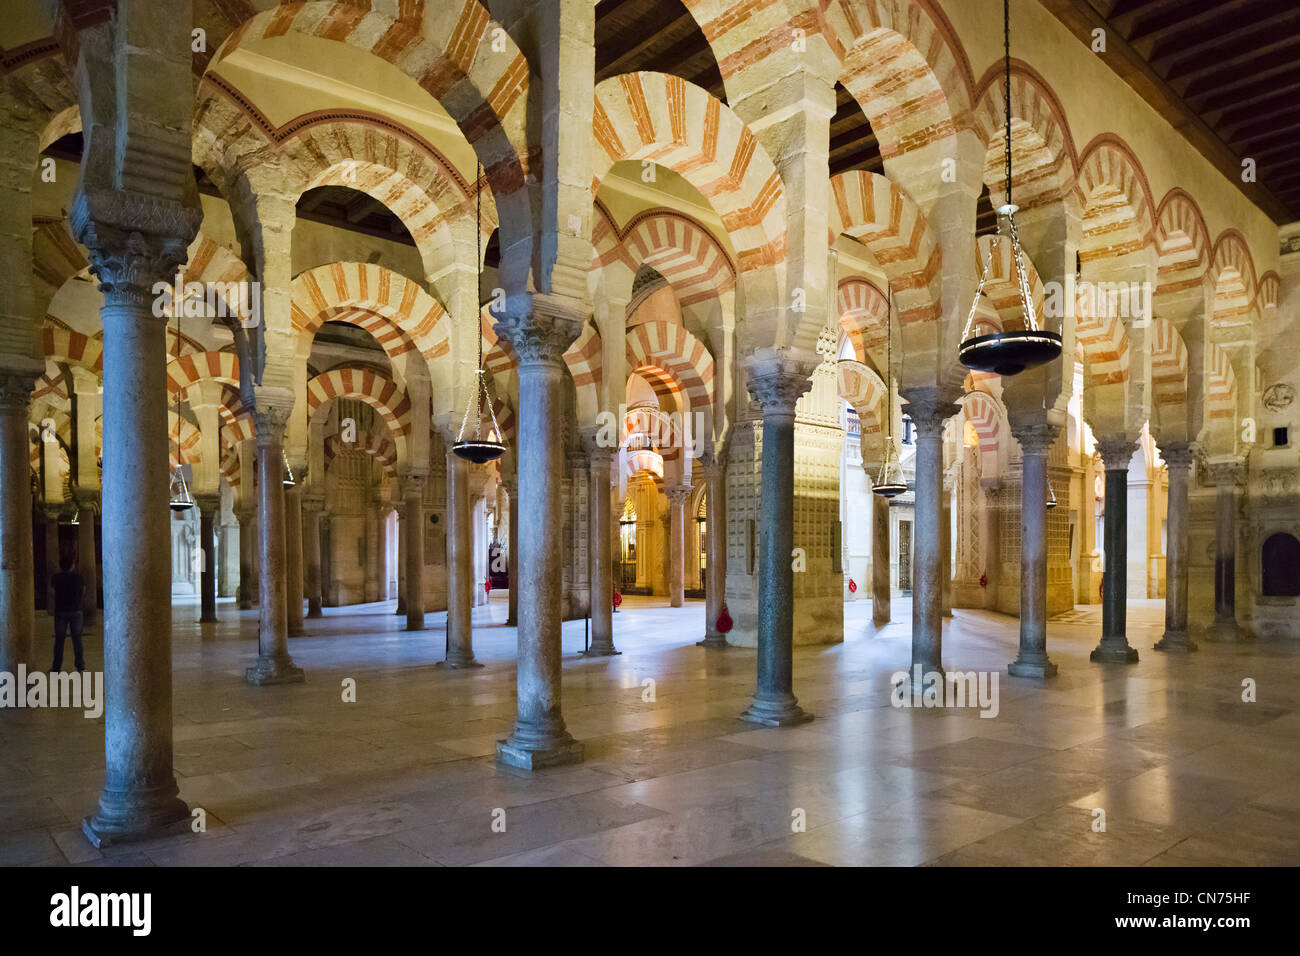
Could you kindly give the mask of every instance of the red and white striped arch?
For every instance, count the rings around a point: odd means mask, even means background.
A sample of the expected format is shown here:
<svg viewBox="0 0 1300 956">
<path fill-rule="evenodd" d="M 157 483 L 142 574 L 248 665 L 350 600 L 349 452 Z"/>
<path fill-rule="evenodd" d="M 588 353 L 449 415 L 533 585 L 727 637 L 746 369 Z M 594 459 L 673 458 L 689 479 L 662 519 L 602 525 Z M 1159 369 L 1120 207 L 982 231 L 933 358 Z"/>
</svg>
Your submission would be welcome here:
<svg viewBox="0 0 1300 956">
<path fill-rule="evenodd" d="M 1073 191 L 1077 177 L 1078 159 L 1075 146 L 1063 109 L 1049 83 L 1023 61 L 1013 59 L 1011 69 L 1012 148 L 1014 200 L 1024 210 L 1061 200 Z M 1002 64 L 998 63 L 989 68 L 979 85 L 976 105 L 973 111 L 973 125 L 987 148 L 983 177 L 995 209 L 1005 201 L 1005 104 L 1006 84 Z"/>
<path fill-rule="evenodd" d="M 967 392 L 963 400 L 965 418 L 977 436 L 980 460 L 981 474 L 990 477 L 999 475 L 1001 470 L 999 458 L 1004 430 L 1005 414 L 1001 402 L 991 394 L 981 390 Z"/>
<path fill-rule="evenodd" d="M 1236 418 L 1237 382 L 1228 352 L 1213 343 L 1208 343 L 1206 351 L 1207 372 L 1206 383 L 1206 412 L 1207 424 L 1216 425 L 1232 425 Z"/>
<path fill-rule="evenodd" d="M 900 326 L 937 321 L 941 315 L 941 250 L 921 211 L 901 187 L 882 176 L 864 171 L 853 171 L 831 177 L 831 188 L 834 201 L 830 217 L 831 241 L 841 234 L 846 234 L 864 243 L 887 274 L 894 292 Z"/>
<path fill-rule="evenodd" d="M 885 383 L 868 365 L 859 361 L 842 359 L 836 363 L 837 390 L 839 397 L 849 403 L 858 415 L 862 434 L 879 434 L 885 427 L 885 399 L 887 392 Z"/>
<path fill-rule="evenodd" d="M 1112 134 L 1101 134 L 1085 148 L 1081 157 L 1078 185 L 1083 201 L 1083 239 L 1079 254 L 1082 262 L 1122 256 L 1147 247 L 1154 239 L 1155 206 L 1146 176 L 1136 156 L 1121 138 Z"/>
<path fill-rule="evenodd" d="M 102 341 L 66 327 L 56 326 L 47 320 L 42 327 L 43 350 L 47 360 L 79 366 L 93 372 L 98 375 L 102 375 L 103 356 L 102 351 Z"/>
<path fill-rule="evenodd" d="M 858 276 L 851 276 L 840 280 L 838 289 L 837 302 L 840 327 L 851 336 L 858 359 L 883 367 L 881 361 L 887 350 L 889 332 L 888 321 L 888 303 L 886 295 L 872 283 Z"/>
<path fill-rule="evenodd" d="M 626 332 L 626 357 L 629 371 L 648 378 L 656 371 L 666 373 L 679 385 L 685 397 L 688 409 L 693 412 L 702 412 L 710 416 L 705 420 L 711 425 L 711 414 L 714 398 L 714 361 L 703 343 L 682 326 L 662 321 L 655 321 L 634 326 Z"/>
<path fill-rule="evenodd" d="M 307 383 L 308 416 L 313 423 L 323 421 L 331 401 L 342 398 L 357 399 L 375 409 L 384 421 L 397 448 L 398 463 L 405 464 L 409 459 L 409 437 L 412 425 L 412 406 L 408 395 L 391 379 L 370 369 L 336 368 L 316 376 Z"/>
<path fill-rule="evenodd" d="M 578 406 L 577 413 L 581 421 L 592 421 L 599 409 L 599 390 L 602 380 L 603 345 L 598 330 L 590 323 L 584 325 L 578 337 L 564 353 L 563 358 L 574 382 Z M 517 359 L 507 340 L 498 337 L 492 325 L 493 318 L 485 305 L 480 314 L 480 331 L 483 338 L 484 367 L 500 390 L 510 382 L 517 364 Z"/>
<path fill-rule="evenodd" d="M 1087 382 L 1096 387 L 1129 381 L 1129 339 L 1122 321 L 1117 315 L 1101 314 L 1112 309 L 1096 309 L 1096 303 L 1089 303 L 1085 296 L 1080 295 L 1076 305 L 1076 341 L 1086 363 Z"/>
<path fill-rule="evenodd" d="M 395 473 L 397 462 L 397 448 L 395 443 L 388 435 L 360 430 L 357 434 L 354 442 L 345 442 L 341 435 L 335 434 L 325 439 L 324 453 L 327 468 L 338 455 L 350 452 L 359 452 L 373 456 L 389 474 Z"/>
<path fill-rule="evenodd" d="M 1165 410 L 1174 407 L 1185 407 L 1188 399 L 1188 353 L 1184 342 L 1171 322 L 1157 317 L 1152 320 L 1153 333 L 1150 341 L 1152 373 L 1152 405 L 1162 425 L 1166 416 Z"/>
<path fill-rule="evenodd" d="M 238 357 L 235 353 L 223 351 L 208 351 L 197 353 L 190 353 L 170 359 L 167 366 L 167 385 L 169 394 L 179 393 L 183 394 L 192 386 L 202 381 L 210 380 L 239 389 L 240 383 L 240 373 Z"/>
<path fill-rule="evenodd" d="M 1235 229 L 1224 230 L 1215 242 L 1210 267 L 1210 273 L 1213 289 L 1212 327 L 1217 334 L 1230 334 L 1234 330 L 1243 330 L 1249 335 L 1253 333 L 1252 315 L 1256 306 L 1257 280 L 1254 263 L 1244 236 Z"/>
<path fill-rule="evenodd" d="M 603 267 L 608 261 L 623 261 L 634 274 L 642 265 L 648 265 L 664 276 L 673 289 L 679 305 L 683 308 L 717 297 L 735 287 L 736 281 L 735 267 L 725 249 L 703 225 L 689 216 L 664 209 L 651 209 L 636 215 L 623 231 L 613 236 L 620 244 L 598 262 Z"/>
<path fill-rule="evenodd" d="M 1211 241 L 1201 210 L 1190 194 L 1179 188 L 1173 188 L 1165 196 L 1157 210 L 1156 242 L 1159 259 L 1156 295 L 1165 295 L 1199 291 L 1203 285 L 1211 254 Z"/>
<path fill-rule="evenodd" d="M 674 75 L 641 71 L 612 77 L 597 84 L 593 124 L 597 146 L 594 157 L 593 198 L 613 164 L 625 160 L 650 160 L 682 175 L 709 201 L 722 220 L 737 254 L 739 273 L 764 275 L 768 281 L 754 288 L 751 298 L 758 298 L 760 287 L 770 301 L 750 303 L 758 310 L 779 308 L 774 267 L 785 260 L 785 225 L 788 214 L 782 182 L 771 159 L 748 127 L 725 106 L 704 90 Z"/>
<path fill-rule="evenodd" d="M 1260 277 L 1258 285 L 1257 304 L 1261 311 L 1278 306 L 1280 291 L 1280 277 L 1276 272 L 1271 270 Z"/>
<path fill-rule="evenodd" d="M 878 139 L 881 156 L 886 161 L 950 137 L 969 125 L 975 87 L 966 54 L 938 5 L 928 0 L 831 0 L 820 13 L 824 26 L 823 32 L 842 61 L 841 82 L 860 105 Z"/>
<path fill-rule="evenodd" d="M 1000 235 L 980 236 L 976 244 L 976 268 L 985 275 L 984 295 L 997 313 L 1002 330 L 1020 330 L 1025 328 L 1019 283 L 1010 240 Z M 1042 318 L 1044 294 L 1042 283 L 1030 258 L 1022 252 L 1021 259 L 1036 314 Z"/>
<path fill-rule="evenodd" d="M 200 430 L 186 419 L 177 415 L 174 408 L 168 410 L 169 432 L 169 441 L 168 448 L 170 463 L 173 469 L 182 464 L 197 464 L 203 460 L 200 445 L 202 436 Z M 178 441 L 180 452 L 178 457 L 177 449 Z"/>
<path fill-rule="evenodd" d="M 400 274 L 376 264 L 356 262 L 335 262 L 302 272 L 291 283 L 293 327 L 301 334 L 313 336 L 326 321 L 342 321 L 359 326 L 371 334 L 390 358 L 394 360 L 416 348 L 428 363 L 450 355 L 449 322 L 443 306 L 417 283 Z"/>
</svg>

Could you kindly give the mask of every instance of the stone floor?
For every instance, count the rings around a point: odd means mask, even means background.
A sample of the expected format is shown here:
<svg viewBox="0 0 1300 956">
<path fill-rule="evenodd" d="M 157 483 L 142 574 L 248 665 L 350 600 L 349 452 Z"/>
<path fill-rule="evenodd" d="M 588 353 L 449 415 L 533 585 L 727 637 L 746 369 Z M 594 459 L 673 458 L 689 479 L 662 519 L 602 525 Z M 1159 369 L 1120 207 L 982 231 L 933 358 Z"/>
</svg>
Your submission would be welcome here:
<svg viewBox="0 0 1300 956">
<path fill-rule="evenodd" d="M 194 607 L 175 607 L 175 763 L 184 800 L 207 811 L 207 832 L 98 852 L 81 837 L 77 823 L 95 805 L 103 769 L 102 724 L 69 710 L 0 710 L 0 864 L 443 864 L 627 865 L 632 864 L 1300 864 L 1300 647 L 1279 644 L 1207 645 L 1187 658 L 1152 653 L 1163 612 L 1155 601 L 1130 604 L 1130 639 L 1142 654 L 1138 666 L 1100 666 L 1086 660 L 1099 635 L 1099 611 L 1082 607 L 1051 623 L 1048 641 L 1061 675 L 1045 684 L 1005 676 L 1018 635 L 1015 619 L 963 610 L 945 625 L 945 661 L 950 670 L 1000 670 L 998 717 L 980 718 L 977 710 L 891 708 L 890 675 L 910 658 L 906 603 L 895 604 L 896 623 L 875 633 L 866 601 L 847 605 L 844 644 L 795 651 L 796 694 L 817 720 L 796 729 L 756 729 L 735 719 L 754 688 L 753 650 L 706 651 L 693 645 L 704 625 L 700 602 L 678 610 L 635 599 L 615 619 L 619 658 L 583 659 L 583 621 L 565 625 L 564 713 L 571 730 L 587 746 L 584 764 L 529 774 L 497 767 L 491 755 L 514 715 L 514 630 L 504 626 L 505 606 L 498 599 L 476 611 L 475 645 L 483 670 L 444 672 L 442 615 L 430 615 L 428 632 L 405 634 L 391 604 L 329 611 L 290 647 L 309 679 L 303 686 L 252 688 L 241 677 L 255 654 L 256 616 L 223 603 L 221 624 L 199 628 Z M 102 662 L 97 630 L 88 639 L 88 666 Z M 1257 703 L 1241 701 L 1244 678 L 1257 682 Z M 357 702 L 344 704 L 340 685 L 357 680 Z M 1105 810 L 1105 832 L 1093 831 L 1097 808 Z"/>
</svg>

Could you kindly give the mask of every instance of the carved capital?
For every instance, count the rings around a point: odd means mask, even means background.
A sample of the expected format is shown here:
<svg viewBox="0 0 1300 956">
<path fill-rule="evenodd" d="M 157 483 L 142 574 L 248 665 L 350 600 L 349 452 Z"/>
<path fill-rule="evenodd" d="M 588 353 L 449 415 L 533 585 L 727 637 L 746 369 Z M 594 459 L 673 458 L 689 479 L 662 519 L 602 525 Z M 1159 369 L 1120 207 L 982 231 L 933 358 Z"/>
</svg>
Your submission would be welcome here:
<svg viewBox="0 0 1300 956">
<path fill-rule="evenodd" d="M 38 377 L 33 374 L 13 372 L 0 372 L 0 413 L 19 413 L 26 417 L 30 404 L 33 389 Z"/>
<path fill-rule="evenodd" d="M 960 410 L 958 405 L 951 401 L 948 395 L 937 388 L 909 389 L 904 395 L 907 401 L 904 411 L 916 426 L 919 437 L 941 437 L 942 429 L 946 421 Z"/>
<path fill-rule="evenodd" d="M 130 305 L 146 309 L 154 299 L 153 286 L 160 281 L 171 281 L 178 267 L 187 261 L 187 247 L 197 232 L 202 216 L 201 209 L 169 200 L 132 191 L 83 188 L 75 194 L 69 217 L 73 234 L 87 249 L 92 271 L 100 281 L 99 287 L 109 305 Z"/>
<path fill-rule="evenodd" d="M 811 376 L 820 363 L 819 358 L 797 354 L 787 349 L 761 349 L 745 359 L 748 390 L 760 406 L 764 416 L 794 416 L 797 400 L 811 387 Z"/>
<path fill-rule="evenodd" d="M 1097 449 L 1101 456 L 1106 470 L 1127 470 L 1137 446 L 1135 440 L 1122 436 L 1106 436 L 1097 439 Z"/>
<path fill-rule="evenodd" d="M 558 365 L 563 363 L 563 354 L 578 337 L 583 327 L 583 316 L 571 300 L 564 297 L 532 294 L 529 312 L 509 315 L 495 323 L 494 328 L 498 336 L 507 341 L 521 367 L 529 365 Z"/>
<path fill-rule="evenodd" d="M 317 493 L 312 494 L 304 494 L 302 500 L 302 510 L 307 513 L 321 513 L 324 509 L 325 503 L 325 499 L 324 495 Z"/>
<path fill-rule="evenodd" d="M 401 476 L 401 495 L 403 499 L 422 498 L 428 476 L 424 474 L 411 472 Z"/>
<path fill-rule="evenodd" d="M 1206 465 L 1209 472 L 1215 483 L 1220 489 L 1233 487 L 1236 483 L 1240 469 L 1240 463 L 1234 459 L 1224 460 L 1207 460 Z"/>
<path fill-rule="evenodd" d="M 664 486 L 663 491 L 670 504 L 675 507 L 685 505 L 689 499 L 693 488 L 689 485 L 673 485 L 671 486 Z"/>
<path fill-rule="evenodd" d="M 1195 458 L 1195 451 L 1190 442 L 1167 442 L 1159 446 L 1160 453 L 1170 471 L 1180 469 L 1184 471 L 1188 471 Z"/>
<path fill-rule="evenodd" d="M 256 443 L 259 449 L 283 444 L 285 430 L 291 414 L 291 407 L 273 403 L 265 402 L 254 407 L 252 413 Z"/>
<path fill-rule="evenodd" d="M 1028 455 L 1046 456 L 1059 436 L 1061 428 L 1057 425 L 1041 423 L 1012 428 L 1012 433 L 1019 443 L 1023 454 Z"/>
</svg>

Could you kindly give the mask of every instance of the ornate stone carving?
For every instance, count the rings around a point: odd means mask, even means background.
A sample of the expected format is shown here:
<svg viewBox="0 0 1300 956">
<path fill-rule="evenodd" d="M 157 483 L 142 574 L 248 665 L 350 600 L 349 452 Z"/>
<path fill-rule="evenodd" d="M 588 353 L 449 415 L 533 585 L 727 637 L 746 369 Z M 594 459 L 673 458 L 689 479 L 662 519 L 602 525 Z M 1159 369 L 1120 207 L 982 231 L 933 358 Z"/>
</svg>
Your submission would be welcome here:
<svg viewBox="0 0 1300 956">
<path fill-rule="evenodd" d="M 795 355 L 786 350 L 762 349 L 746 358 L 747 388 L 762 409 L 764 416 L 775 415 L 794 416 L 797 401 L 811 386 L 810 378 L 819 364 L 818 360 Z"/>
<path fill-rule="evenodd" d="M 1194 460 L 1195 454 L 1193 446 L 1187 442 L 1169 442 L 1159 446 L 1160 453 L 1166 464 L 1171 470 L 1177 468 L 1188 469 Z"/>
<path fill-rule="evenodd" d="M 1100 454 L 1106 470 L 1127 470 L 1137 446 L 1136 441 L 1124 436 L 1106 436 L 1097 439 L 1097 449 Z"/>
<path fill-rule="evenodd" d="M 1291 407 L 1296 397 L 1295 389 L 1287 383 L 1275 383 L 1265 390 L 1262 397 L 1262 403 L 1264 407 L 1273 412 L 1279 412 Z"/>
<path fill-rule="evenodd" d="M 0 372 L 0 413 L 18 412 L 25 416 L 29 408 L 33 389 L 38 376 L 29 374 L 9 372 Z"/>
<path fill-rule="evenodd" d="M 1012 428 L 1012 433 L 1019 443 L 1023 454 L 1032 454 L 1042 456 L 1047 455 L 1059 436 L 1060 432 L 1060 426 L 1046 423 L 1037 423 Z"/>
<path fill-rule="evenodd" d="M 259 448 L 282 445 L 287 424 L 291 414 L 291 407 L 273 403 L 262 403 L 253 408 L 252 413 L 256 443 Z"/>
<path fill-rule="evenodd" d="M 670 504 L 674 506 L 681 505 L 685 505 L 688 501 L 693 489 L 690 485 L 677 485 L 673 486 L 664 486 L 663 491 Z"/>
<path fill-rule="evenodd" d="M 557 365 L 563 363 L 563 354 L 578 337 L 582 330 L 583 318 L 570 299 L 533 293 L 530 300 L 531 307 L 527 313 L 512 314 L 502 318 L 493 325 L 497 335 L 506 339 L 514 353 L 520 366 L 535 365 Z"/>
<path fill-rule="evenodd" d="M 925 437 L 940 437 L 945 421 L 960 410 L 959 406 L 952 402 L 948 395 L 935 388 L 910 389 L 904 396 L 908 402 L 903 411 L 915 425 L 920 436 Z"/>
</svg>

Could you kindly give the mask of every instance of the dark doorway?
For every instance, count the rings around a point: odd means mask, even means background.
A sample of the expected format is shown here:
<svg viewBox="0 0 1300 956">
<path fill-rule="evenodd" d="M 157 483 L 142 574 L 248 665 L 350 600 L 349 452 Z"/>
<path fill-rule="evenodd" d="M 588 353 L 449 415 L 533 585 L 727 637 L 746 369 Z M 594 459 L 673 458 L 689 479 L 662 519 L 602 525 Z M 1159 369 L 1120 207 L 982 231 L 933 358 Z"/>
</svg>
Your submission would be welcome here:
<svg viewBox="0 0 1300 956">
<path fill-rule="evenodd" d="M 1262 549 L 1263 596 L 1300 596 L 1300 542 L 1292 535 L 1285 533 L 1275 533 L 1264 542 Z"/>
</svg>

